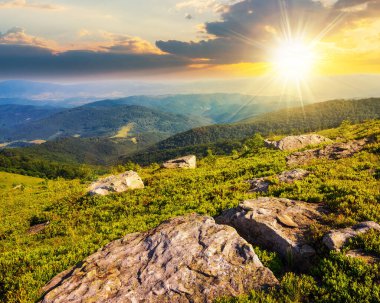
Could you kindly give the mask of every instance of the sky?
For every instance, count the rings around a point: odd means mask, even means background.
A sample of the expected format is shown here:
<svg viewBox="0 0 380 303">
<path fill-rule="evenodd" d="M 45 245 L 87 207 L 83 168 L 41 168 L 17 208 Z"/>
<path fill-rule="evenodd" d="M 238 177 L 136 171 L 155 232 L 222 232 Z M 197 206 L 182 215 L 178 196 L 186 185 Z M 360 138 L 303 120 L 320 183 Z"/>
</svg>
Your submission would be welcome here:
<svg viewBox="0 0 380 303">
<path fill-rule="evenodd" d="M 372 91 L 374 78 L 380 80 L 380 0 L 189 0 L 80 0 L 0 0 L 0 79 L 22 79 L 52 81 L 84 81 L 110 79 L 135 79 L 151 81 L 197 81 L 215 79 L 225 80 L 250 79 L 255 82 L 281 78 L 283 83 L 296 82 L 299 89 L 312 79 L 338 79 L 352 86 L 358 85 L 359 78 L 365 86 L 370 78 Z"/>
</svg>

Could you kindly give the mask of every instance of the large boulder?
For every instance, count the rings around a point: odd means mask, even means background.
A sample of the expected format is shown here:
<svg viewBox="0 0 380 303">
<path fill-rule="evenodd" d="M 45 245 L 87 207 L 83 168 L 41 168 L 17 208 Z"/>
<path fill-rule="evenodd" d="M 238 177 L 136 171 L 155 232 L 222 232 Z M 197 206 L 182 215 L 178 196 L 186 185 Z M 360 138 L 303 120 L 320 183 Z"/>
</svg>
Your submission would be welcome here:
<svg viewBox="0 0 380 303">
<path fill-rule="evenodd" d="M 112 175 L 108 177 L 99 180 L 95 182 L 90 185 L 89 194 L 92 195 L 107 195 L 111 193 L 115 193 L 124 192 L 131 189 L 139 189 L 144 188 L 143 181 L 137 173 L 133 171 L 128 171 L 118 175 Z"/>
<path fill-rule="evenodd" d="M 328 142 L 332 142 L 331 140 L 327 138 L 320 135 L 314 134 L 308 134 L 306 135 L 292 136 L 288 136 L 278 141 L 272 141 L 266 140 L 265 142 L 267 146 L 282 150 L 286 150 L 286 151 L 299 149 L 312 145 L 317 145 L 321 143 Z"/>
<path fill-rule="evenodd" d="M 150 302 L 154 303 L 167 302 L 212 302 L 216 297 L 238 295 L 253 289 L 260 289 L 267 286 L 272 286 L 278 283 L 272 272 L 261 264 L 251 245 L 241 238 L 233 228 L 216 224 L 213 218 L 205 216 L 190 215 L 183 217 L 179 217 L 166 222 L 149 232 L 129 234 L 123 238 L 110 243 L 75 267 L 57 276 L 43 289 L 47 291 L 41 302 L 45 303 L 88 302 L 110 303 L 117 302 Z"/>
<path fill-rule="evenodd" d="M 326 234 L 323 239 L 323 243 L 331 250 L 339 251 L 347 242 L 350 239 L 368 231 L 372 229 L 380 231 L 380 225 L 375 222 L 371 221 L 365 221 L 367 222 L 362 222 L 351 227 L 346 228 L 337 230 L 333 230 Z"/>
<path fill-rule="evenodd" d="M 249 242 L 277 252 L 286 260 L 294 265 L 302 267 L 309 265 L 311 259 L 315 254 L 315 250 L 310 246 L 307 235 L 310 225 L 319 222 L 323 211 L 320 205 L 280 198 L 266 197 L 261 197 L 257 199 L 247 200 L 241 203 L 238 207 L 224 211 L 220 216 L 215 219 L 217 223 L 229 225 L 233 227 Z"/>
<path fill-rule="evenodd" d="M 314 159 L 321 158 L 329 159 L 334 160 L 349 157 L 362 150 L 368 142 L 365 138 L 361 140 L 355 140 L 348 142 L 341 142 L 326 146 L 325 148 L 319 149 L 308 150 L 294 153 L 288 156 L 286 160 L 288 165 L 300 165 L 305 164 L 309 162 Z"/>
<path fill-rule="evenodd" d="M 186 156 L 170 160 L 167 161 L 162 164 L 162 167 L 165 168 L 172 169 L 179 168 L 186 169 L 190 168 L 191 169 L 196 168 L 196 156 L 194 155 L 189 155 L 187 156 Z"/>
</svg>

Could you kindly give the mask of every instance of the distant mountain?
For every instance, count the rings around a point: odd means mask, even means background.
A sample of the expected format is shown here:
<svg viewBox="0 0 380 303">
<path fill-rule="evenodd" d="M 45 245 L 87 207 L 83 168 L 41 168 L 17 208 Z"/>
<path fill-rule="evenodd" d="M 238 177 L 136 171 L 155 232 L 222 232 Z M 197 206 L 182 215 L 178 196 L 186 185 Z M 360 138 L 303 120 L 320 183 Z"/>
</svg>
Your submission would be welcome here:
<svg viewBox="0 0 380 303">
<path fill-rule="evenodd" d="M 8 128 L 17 125 L 25 124 L 48 117 L 63 110 L 62 108 L 59 108 L 47 106 L 18 105 L 16 104 L 9 104 L 7 105 L 0 105 L 0 128 Z"/>
<path fill-rule="evenodd" d="M 131 138 L 63 138 L 47 142 L 43 144 L 35 145 L 14 150 L 13 151 L 19 154 L 37 159 L 41 159 L 55 162 L 73 164 L 77 164 L 106 165 L 115 164 L 121 155 L 131 155 L 145 149 L 151 145 L 165 138 L 165 135 L 158 133 L 144 133 Z"/>
<path fill-rule="evenodd" d="M 155 154 L 162 160 L 167 155 L 177 155 L 184 151 L 198 150 L 198 145 L 200 150 L 204 151 L 209 146 L 216 143 L 225 142 L 235 142 L 253 135 L 255 133 L 260 133 L 266 135 L 271 133 L 282 134 L 297 134 L 306 132 L 315 131 L 338 126 L 345 120 L 355 122 L 359 122 L 368 119 L 376 119 L 380 118 L 380 98 L 370 98 L 372 99 L 354 100 L 335 100 L 313 104 L 302 107 L 286 109 L 249 118 L 234 124 L 214 125 L 196 128 L 173 136 L 156 144 L 147 151 L 133 156 L 132 159 L 139 162 L 152 162 L 156 161 Z"/>
<path fill-rule="evenodd" d="M 104 100 L 91 103 L 84 105 L 87 107 L 108 106 L 131 105 L 138 105 L 156 109 L 165 112 L 179 114 L 183 114 L 191 116 L 202 117 L 209 119 L 214 123 L 229 123 L 237 121 L 264 113 L 273 111 L 288 107 L 292 107 L 300 105 L 296 98 L 287 97 L 283 98 L 276 96 L 256 96 L 237 94 L 185 94 L 158 96 L 134 96 L 113 100 Z"/>
<path fill-rule="evenodd" d="M 149 132 L 157 133 L 167 137 L 176 133 L 184 131 L 196 127 L 209 124 L 209 120 L 202 118 L 191 118 L 181 115 L 166 113 L 140 106 L 133 105 L 133 106 L 120 105 L 111 107 L 105 106 L 79 107 L 58 112 L 46 118 L 31 122 L 26 125 L 18 125 L 7 131 L 0 133 L 0 140 L 6 141 L 27 140 L 43 139 L 50 140 L 55 138 L 70 137 L 110 137 L 115 136 L 120 138 L 134 136 L 138 134 Z"/>
</svg>

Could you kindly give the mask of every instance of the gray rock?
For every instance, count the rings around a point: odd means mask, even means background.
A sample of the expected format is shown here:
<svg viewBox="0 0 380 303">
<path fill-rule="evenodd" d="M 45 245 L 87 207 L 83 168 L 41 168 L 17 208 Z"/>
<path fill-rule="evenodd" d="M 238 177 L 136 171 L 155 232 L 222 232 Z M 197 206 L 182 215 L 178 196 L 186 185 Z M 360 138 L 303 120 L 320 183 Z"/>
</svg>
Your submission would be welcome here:
<svg viewBox="0 0 380 303">
<path fill-rule="evenodd" d="M 131 189 L 139 189 L 144 188 L 144 184 L 140 177 L 136 172 L 132 171 L 128 171 L 118 175 L 113 175 L 99 180 L 95 182 L 90 185 L 89 194 L 92 195 L 107 195 L 111 193 L 120 192 L 124 192 Z"/>
<path fill-rule="evenodd" d="M 190 215 L 183 217 L 179 217 L 166 222 L 149 232 L 129 234 L 123 238 L 110 243 L 86 259 L 76 267 L 64 272 L 53 279 L 44 289 L 46 293 L 41 302 L 45 303 L 82 302 L 100 302 L 104 303 L 123 302 L 150 302 L 154 303 L 167 302 L 212 302 L 216 297 L 238 295 L 253 289 L 259 289 L 263 287 L 276 285 L 278 282 L 271 271 L 262 265 L 251 245 L 241 238 L 233 228 L 216 224 L 213 218 L 205 216 Z"/>
<path fill-rule="evenodd" d="M 359 249 L 354 249 L 356 250 L 350 250 L 345 254 L 346 256 L 354 258 L 359 259 L 365 263 L 368 264 L 372 265 L 376 264 L 380 264 L 380 259 L 378 256 L 371 254 Z"/>
<path fill-rule="evenodd" d="M 343 143 L 343 142 L 333 144 L 329 145 L 324 148 L 320 149 L 316 149 L 299 152 L 294 153 L 287 157 L 287 165 L 302 165 L 307 163 L 314 159 L 322 158 L 334 160 L 349 157 L 362 150 L 368 142 L 365 138 L 361 140 L 355 140 L 348 142 Z"/>
<path fill-rule="evenodd" d="M 333 230 L 331 231 L 323 237 L 323 242 L 328 249 L 338 251 L 346 244 L 348 240 L 372 229 L 380 231 L 380 225 L 372 221 L 367 221 L 358 224 L 351 227 L 337 230 Z"/>
<path fill-rule="evenodd" d="M 196 168 L 196 156 L 194 155 L 190 155 L 170 160 L 163 163 L 162 166 L 164 168 L 173 169 L 177 168 L 188 169 L 192 169 Z"/>
<path fill-rule="evenodd" d="M 292 170 L 283 172 L 277 176 L 280 182 L 291 183 L 295 181 L 300 180 L 304 178 L 309 175 L 309 172 L 305 170 L 301 169 L 296 169 Z M 250 188 L 249 192 L 268 192 L 271 183 L 268 178 L 261 177 L 263 178 L 256 178 L 249 180 L 245 181 L 250 184 Z"/>
<path fill-rule="evenodd" d="M 282 139 L 278 141 L 273 141 L 265 140 L 265 142 L 267 146 L 282 150 L 287 150 L 285 151 L 300 149 L 306 147 L 310 145 L 315 145 L 326 142 L 332 142 L 331 140 L 327 138 L 320 135 L 314 134 L 308 134 L 304 135 L 294 136 L 289 136 Z"/>
<path fill-rule="evenodd" d="M 245 181 L 248 182 L 250 185 L 250 192 L 267 192 L 271 183 L 270 181 L 269 181 L 265 178 L 255 178 L 253 179 Z"/>
<path fill-rule="evenodd" d="M 293 183 L 294 181 L 301 180 L 308 176 L 309 174 L 309 172 L 303 169 L 293 169 L 293 170 L 282 172 L 279 176 L 278 174 L 279 181 L 287 183 Z"/>
<path fill-rule="evenodd" d="M 307 241 L 307 234 L 308 228 L 311 224 L 321 221 L 322 210 L 320 205 L 286 199 L 269 197 L 262 197 L 257 199 L 243 201 L 238 207 L 223 212 L 222 215 L 216 218 L 217 223 L 229 225 L 233 227 L 249 242 L 253 244 L 260 245 L 268 249 L 276 251 L 286 260 L 297 263 L 296 266 L 305 266 L 309 265 L 310 258 L 316 253 Z"/>
</svg>

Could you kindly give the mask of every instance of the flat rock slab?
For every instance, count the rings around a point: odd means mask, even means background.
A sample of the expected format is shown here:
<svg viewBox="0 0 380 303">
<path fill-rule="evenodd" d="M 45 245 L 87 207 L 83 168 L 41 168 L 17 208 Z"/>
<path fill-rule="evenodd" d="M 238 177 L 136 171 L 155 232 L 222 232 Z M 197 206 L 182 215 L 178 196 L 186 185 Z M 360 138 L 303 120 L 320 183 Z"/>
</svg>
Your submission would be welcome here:
<svg viewBox="0 0 380 303">
<path fill-rule="evenodd" d="M 167 302 L 212 302 L 216 298 L 223 296 L 239 295 L 253 289 L 276 285 L 278 282 L 271 271 L 262 265 L 251 245 L 241 238 L 233 228 L 223 225 L 217 225 L 212 217 L 195 215 L 183 216 L 165 222 L 149 232 L 130 234 L 123 238 L 110 243 L 96 253 L 84 260 L 82 264 L 57 276 L 43 289 L 47 292 L 41 302 L 45 303 L 88 302 L 150 302 L 154 303 Z"/>
<path fill-rule="evenodd" d="M 359 259 L 365 263 L 370 265 L 379 264 L 380 264 L 380 259 L 379 257 L 372 254 L 370 254 L 359 249 L 355 249 L 357 250 L 350 250 L 345 254 L 346 256 L 354 258 Z"/>
<path fill-rule="evenodd" d="M 184 169 L 192 169 L 196 168 L 196 156 L 194 155 L 190 155 L 186 156 L 170 160 L 167 161 L 162 164 L 163 169 L 164 168 L 171 169 L 181 168 Z"/>
<path fill-rule="evenodd" d="M 272 141 L 266 140 L 265 142 L 267 146 L 276 148 L 276 149 L 288 151 L 293 150 L 300 149 L 311 145 L 315 145 L 326 142 L 332 142 L 331 140 L 327 138 L 320 135 L 314 134 L 308 134 L 306 135 L 292 136 L 288 136 L 278 141 Z"/>
<path fill-rule="evenodd" d="M 124 173 L 117 175 L 113 175 L 99 180 L 95 182 L 90 185 L 89 194 L 92 195 L 107 195 L 113 193 L 117 193 L 124 192 L 131 189 L 139 189 L 144 188 L 143 181 L 137 173 L 133 171 L 128 171 Z"/>
<path fill-rule="evenodd" d="M 216 218 L 216 222 L 229 225 L 233 227 L 249 242 L 253 244 L 260 245 L 266 248 L 277 252 L 285 259 L 289 261 L 296 261 L 300 267 L 309 263 L 309 259 L 315 255 L 315 251 L 308 242 L 307 237 L 307 232 L 310 225 L 319 221 L 323 212 L 321 205 L 286 199 L 269 197 L 262 197 L 257 199 L 247 200 L 243 202 L 237 207 L 223 212 L 222 215 Z"/>
<path fill-rule="evenodd" d="M 380 225 L 375 222 L 371 221 L 365 221 L 367 222 L 362 222 L 351 227 L 346 228 L 337 230 L 333 230 L 324 236 L 323 241 L 327 248 L 331 250 L 340 251 L 341 248 L 346 244 L 348 240 L 366 232 L 372 229 L 380 231 Z"/>
<path fill-rule="evenodd" d="M 322 158 L 334 160 L 349 157 L 362 150 L 368 142 L 365 138 L 361 140 L 355 140 L 348 142 L 334 143 L 336 144 L 329 145 L 324 148 L 320 149 L 316 149 L 299 152 L 294 153 L 287 157 L 287 165 L 301 165 L 305 164 L 314 159 Z"/>
<path fill-rule="evenodd" d="M 302 180 L 310 174 L 308 171 L 301 169 L 294 169 L 289 171 L 285 171 L 278 175 L 277 176 L 280 182 L 289 183 L 289 184 L 294 182 L 298 180 Z M 268 192 L 271 183 L 268 178 L 267 178 L 261 177 L 263 178 L 256 178 L 249 180 L 245 181 L 250 184 L 250 192 Z"/>
</svg>

